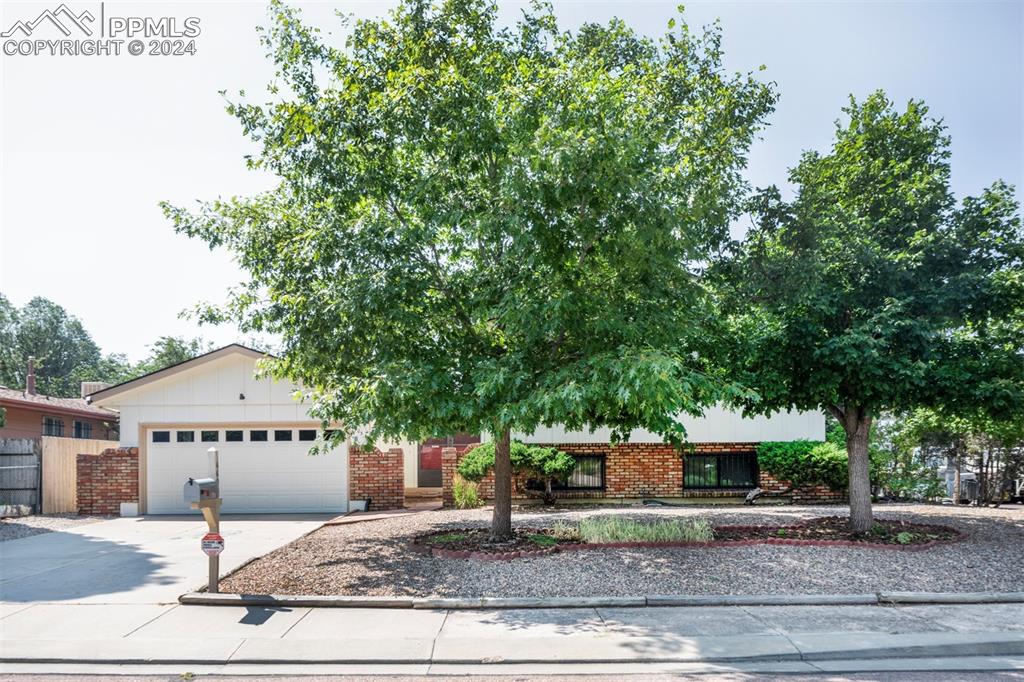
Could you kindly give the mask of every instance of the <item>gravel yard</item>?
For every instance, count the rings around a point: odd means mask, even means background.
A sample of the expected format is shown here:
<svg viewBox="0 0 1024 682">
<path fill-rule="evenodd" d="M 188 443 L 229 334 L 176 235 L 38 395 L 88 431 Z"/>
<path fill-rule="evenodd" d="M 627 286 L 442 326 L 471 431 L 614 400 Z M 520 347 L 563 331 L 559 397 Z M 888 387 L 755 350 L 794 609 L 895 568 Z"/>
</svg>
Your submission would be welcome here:
<svg viewBox="0 0 1024 682">
<path fill-rule="evenodd" d="M 0 542 L 23 538 L 105 520 L 105 517 L 80 516 L 76 514 L 56 514 L 58 515 L 16 517 L 1 519 L 0 524 Z"/>
<path fill-rule="evenodd" d="M 957 591 L 1024 591 L 1024 506 L 984 509 L 923 505 L 876 505 L 876 517 L 952 526 L 966 534 L 962 541 L 915 552 L 839 547 L 755 546 L 734 548 L 610 549 L 567 552 L 535 558 L 485 562 L 465 559 L 439 559 L 415 553 L 407 544 L 414 535 L 449 528 L 488 526 L 489 511 L 435 511 L 338 526 L 324 527 L 247 565 L 221 582 L 221 591 L 240 593 L 450 596 L 629 596 L 664 594 L 862 593 L 886 590 Z M 574 521 L 586 515 L 628 514 L 640 517 L 704 515 L 714 524 L 792 523 L 815 516 L 846 514 L 845 507 L 783 507 L 617 508 L 522 511 L 514 515 L 514 525 L 543 526 L 557 520 Z"/>
</svg>

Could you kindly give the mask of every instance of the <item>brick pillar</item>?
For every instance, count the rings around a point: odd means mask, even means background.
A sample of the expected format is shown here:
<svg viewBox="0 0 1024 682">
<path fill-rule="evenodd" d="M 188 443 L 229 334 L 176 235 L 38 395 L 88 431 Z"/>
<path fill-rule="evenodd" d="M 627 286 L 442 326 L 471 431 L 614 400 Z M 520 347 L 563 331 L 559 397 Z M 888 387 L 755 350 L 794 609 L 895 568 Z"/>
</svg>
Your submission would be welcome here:
<svg viewBox="0 0 1024 682">
<path fill-rule="evenodd" d="M 349 499 L 354 500 L 370 500 L 370 508 L 375 511 L 402 509 L 404 505 L 404 454 L 402 448 L 393 448 L 384 453 L 378 449 L 368 450 L 356 445 L 349 445 Z"/>
<path fill-rule="evenodd" d="M 454 507 L 454 497 L 453 493 L 454 477 L 458 462 L 458 453 L 456 447 L 443 447 L 441 451 L 442 491 L 443 506 L 447 508 Z"/>
<path fill-rule="evenodd" d="M 98 454 L 78 454 L 76 460 L 76 480 L 78 513 L 86 515 L 100 515 L 115 516 L 120 514 L 120 506 L 122 502 L 131 503 L 139 503 L 138 458 L 138 448 L 109 448 Z"/>
</svg>

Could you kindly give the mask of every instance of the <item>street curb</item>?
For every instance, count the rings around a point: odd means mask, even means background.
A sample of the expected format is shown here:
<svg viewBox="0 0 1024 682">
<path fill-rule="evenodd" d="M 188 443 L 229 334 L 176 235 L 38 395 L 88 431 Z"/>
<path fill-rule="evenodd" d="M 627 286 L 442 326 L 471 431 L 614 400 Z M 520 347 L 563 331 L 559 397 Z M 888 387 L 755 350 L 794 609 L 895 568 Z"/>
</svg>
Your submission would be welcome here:
<svg viewBox="0 0 1024 682">
<path fill-rule="evenodd" d="M 994 593 L 881 592 L 872 594 L 780 595 L 657 595 L 630 597 L 526 598 L 509 597 L 451 598 L 324 595 L 263 595 L 192 592 L 179 596 L 179 602 L 184 605 L 225 606 L 307 607 L 468 610 L 602 608 L 616 608 L 708 606 L 755 606 L 762 605 L 787 606 L 868 605 L 884 606 L 925 604 L 950 604 L 1024 603 L 1024 592 Z"/>
</svg>

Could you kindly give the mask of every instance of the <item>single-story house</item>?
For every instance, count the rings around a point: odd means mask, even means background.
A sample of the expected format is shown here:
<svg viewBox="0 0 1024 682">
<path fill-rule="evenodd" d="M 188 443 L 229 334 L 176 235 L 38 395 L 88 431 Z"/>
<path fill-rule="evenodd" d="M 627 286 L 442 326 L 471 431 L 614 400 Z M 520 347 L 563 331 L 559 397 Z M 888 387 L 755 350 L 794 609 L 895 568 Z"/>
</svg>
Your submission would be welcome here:
<svg viewBox="0 0 1024 682">
<path fill-rule="evenodd" d="M 16 438 L 37 439 L 42 436 L 105 440 L 116 439 L 118 428 L 118 412 L 92 404 L 83 398 L 59 397 L 39 394 L 36 390 L 36 380 L 33 363 L 30 358 L 26 380 L 26 386 L 24 390 L 0 386 L 0 439 Z M 85 391 L 89 384 L 83 384 Z"/>
<path fill-rule="evenodd" d="M 181 488 L 188 478 L 209 475 L 208 447 L 218 448 L 224 512 L 345 512 L 351 500 L 374 499 L 373 508 L 401 505 L 406 488 L 441 488 L 449 498 L 453 473 L 458 457 L 480 437 L 464 434 L 422 443 L 378 443 L 375 450 L 344 446 L 324 454 L 309 457 L 308 451 L 320 436 L 321 425 L 295 397 L 297 386 L 256 376 L 256 363 L 264 354 L 235 343 L 187 361 L 93 393 L 90 398 L 92 406 L 120 411 L 120 449 L 137 455 L 138 511 L 153 514 L 186 513 Z M 653 434 L 637 431 L 625 445 L 608 446 L 608 432 L 572 433 L 555 428 L 517 436 L 530 442 L 557 444 L 581 462 L 561 493 L 565 497 L 679 497 L 687 490 L 749 489 L 765 478 L 752 455 L 754 444 L 763 440 L 824 439 L 824 417 L 819 413 L 793 413 L 749 420 L 725 409 L 712 409 L 705 418 L 686 420 L 695 451 L 688 455 L 685 478 L 682 455 Z"/>
</svg>

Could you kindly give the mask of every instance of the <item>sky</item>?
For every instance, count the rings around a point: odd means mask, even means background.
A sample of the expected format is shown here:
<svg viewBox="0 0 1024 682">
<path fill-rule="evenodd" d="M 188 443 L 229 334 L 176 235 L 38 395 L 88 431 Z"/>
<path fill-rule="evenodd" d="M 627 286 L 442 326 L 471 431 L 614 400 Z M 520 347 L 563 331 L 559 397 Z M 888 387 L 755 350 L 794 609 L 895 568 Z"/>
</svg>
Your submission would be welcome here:
<svg viewBox="0 0 1024 682">
<path fill-rule="evenodd" d="M 243 157 L 254 150 L 225 109 L 221 90 L 261 93 L 274 74 L 254 29 L 268 17 L 265 2 L 105 2 L 103 17 L 172 17 L 180 28 L 187 16 L 200 19 L 194 55 L 0 55 L 0 292 L 20 306 L 36 295 L 50 298 L 81 319 L 105 353 L 123 353 L 135 361 L 147 356 L 147 346 L 162 335 L 201 335 L 219 344 L 239 340 L 237 329 L 203 327 L 179 315 L 201 301 L 221 302 L 243 275 L 227 253 L 210 251 L 204 244 L 175 233 L 157 205 L 162 200 L 187 207 L 197 200 L 252 194 L 272 186 L 272 178 L 247 171 Z M 846 98 L 884 89 L 892 100 L 924 99 L 952 135 L 952 185 L 958 197 L 976 194 L 999 177 L 1020 187 L 1024 168 L 1024 2 L 818 2 L 688 2 L 683 17 L 695 27 L 721 19 L 726 68 L 743 72 L 767 66 L 760 78 L 776 82 L 781 98 L 767 128 L 751 150 L 746 178 L 755 186 L 782 185 L 803 149 L 827 150 Z M 579 0 L 553 3 L 563 29 L 617 16 L 642 33 L 662 34 L 678 2 L 599 2 Z M 297 3 L 307 19 L 340 45 L 343 35 L 334 11 L 365 17 L 383 14 L 394 4 L 364 1 Z M 3 2 L 0 6 L 0 31 L 59 7 L 59 2 Z M 100 2 L 66 2 L 72 13 L 100 15 Z M 501 2 L 502 20 L 513 21 L 523 4 Z M 43 25 L 33 37 L 61 38 L 53 27 Z"/>
</svg>

